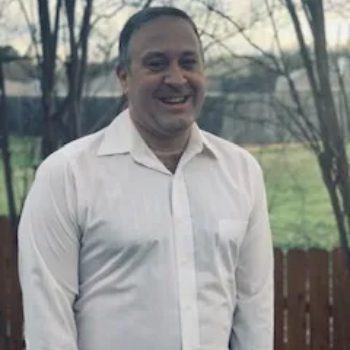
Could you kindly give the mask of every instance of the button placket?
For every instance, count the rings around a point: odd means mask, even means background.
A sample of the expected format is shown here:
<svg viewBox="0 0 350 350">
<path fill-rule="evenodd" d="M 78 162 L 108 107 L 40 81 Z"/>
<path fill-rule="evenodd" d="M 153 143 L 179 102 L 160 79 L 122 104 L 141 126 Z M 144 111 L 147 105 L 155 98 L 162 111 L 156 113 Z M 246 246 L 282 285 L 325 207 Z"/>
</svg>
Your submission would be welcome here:
<svg viewBox="0 0 350 350">
<path fill-rule="evenodd" d="M 182 350 L 193 350 L 199 348 L 199 326 L 197 300 L 197 292 L 194 253 L 194 248 L 193 231 L 186 186 L 182 172 L 178 172 L 173 176 L 172 196 L 172 200 L 174 227 L 174 240 L 175 244 L 178 276 L 179 299 L 182 340 Z"/>
</svg>

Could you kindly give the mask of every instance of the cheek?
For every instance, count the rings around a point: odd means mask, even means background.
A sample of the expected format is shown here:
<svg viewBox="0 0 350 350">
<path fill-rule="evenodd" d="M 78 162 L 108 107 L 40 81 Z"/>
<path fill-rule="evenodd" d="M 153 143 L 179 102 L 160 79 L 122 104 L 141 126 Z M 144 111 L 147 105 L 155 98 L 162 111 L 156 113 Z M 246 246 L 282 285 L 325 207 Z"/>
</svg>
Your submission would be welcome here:
<svg viewBox="0 0 350 350">
<path fill-rule="evenodd" d="M 134 106 L 133 107 L 133 108 L 138 110 L 139 112 L 149 110 L 153 108 L 156 102 L 153 97 L 153 90 L 149 85 L 145 84 L 139 84 L 133 88 L 131 92 L 131 90 L 129 90 L 129 103 Z"/>
<path fill-rule="evenodd" d="M 206 89 L 206 79 L 202 76 L 196 76 L 198 77 L 193 77 L 192 82 L 193 84 L 196 88 L 199 93 L 204 93 Z"/>
<path fill-rule="evenodd" d="M 205 80 L 201 79 L 200 78 L 197 82 L 196 80 L 196 86 L 198 94 L 198 98 L 199 100 L 203 100 L 206 92 L 206 84 Z"/>
<path fill-rule="evenodd" d="M 134 86 L 134 91 L 136 95 L 137 95 L 139 99 L 146 99 L 150 97 L 153 93 L 156 88 L 157 88 L 157 84 L 155 82 L 148 80 L 138 81 Z"/>
<path fill-rule="evenodd" d="M 136 82 L 136 83 L 129 87 L 129 97 L 134 101 L 141 101 L 147 98 L 148 93 L 148 89 L 143 84 L 139 83 Z"/>
<path fill-rule="evenodd" d="M 206 90 L 207 82 L 206 78 L 202 76 L 199 80 L 199 84 L 200 84 L 203 91 L 204 91 Z"/>
</svg>

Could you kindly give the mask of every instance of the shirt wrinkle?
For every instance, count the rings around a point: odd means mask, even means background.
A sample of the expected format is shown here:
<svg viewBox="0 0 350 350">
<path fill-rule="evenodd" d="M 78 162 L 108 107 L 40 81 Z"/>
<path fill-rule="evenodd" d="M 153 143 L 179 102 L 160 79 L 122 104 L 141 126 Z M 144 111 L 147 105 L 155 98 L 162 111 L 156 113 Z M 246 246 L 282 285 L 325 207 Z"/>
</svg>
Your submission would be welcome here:
<svg viewBox="0 0 350 350">
<path fill-rule="evenodd" d="M 151 349 L 156 350 L 273 350 L 273 270 L 272 247 L 263 179 L 259 165 L 246 151 L 231 143 L 201 130 L 194 123 L 189 141 L 174 174 L 170 173 L 146 144 L 131 121 L 129 111 L 125 110 L 106 128 L 99 132 L 72 142 L 53 154 L 40 167 L 32 189 L 25 203 L 19 230 L 19 266 L 24 308 L 26 317 L 25 328 L 28 350 L 54 350 L 62 341 L 59 334 L 65 334 L 66 349 L 81 350 Z M 76 328 L 59 326 L 61 320 L 75 320 Z M 54 248 L 61 252 L 61 266 Z M 75 284 L 78 288 L 74 299 L 72 294 Z M 50 193 L 46 186 L 50 179 Z"/>
</svg>

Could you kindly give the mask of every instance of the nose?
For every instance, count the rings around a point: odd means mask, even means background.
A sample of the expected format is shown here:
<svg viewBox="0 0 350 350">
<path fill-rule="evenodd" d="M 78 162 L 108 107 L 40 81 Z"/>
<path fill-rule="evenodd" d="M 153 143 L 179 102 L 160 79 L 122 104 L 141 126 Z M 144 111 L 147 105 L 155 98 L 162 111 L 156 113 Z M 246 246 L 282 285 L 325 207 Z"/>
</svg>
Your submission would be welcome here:
<svg viewBox="0 0 350 350">
<path fill-rule="evenodd" d="M 178 64 L 174 63 L 175 64 L 170 65 L 168 70 L 167 70 L 164 78 L 164 82 L 167 84 L 172 85 L 181 85 L 186 84 L 187 80 L 185 76 L 185 72 L 183 70 Z"/>
</svg>

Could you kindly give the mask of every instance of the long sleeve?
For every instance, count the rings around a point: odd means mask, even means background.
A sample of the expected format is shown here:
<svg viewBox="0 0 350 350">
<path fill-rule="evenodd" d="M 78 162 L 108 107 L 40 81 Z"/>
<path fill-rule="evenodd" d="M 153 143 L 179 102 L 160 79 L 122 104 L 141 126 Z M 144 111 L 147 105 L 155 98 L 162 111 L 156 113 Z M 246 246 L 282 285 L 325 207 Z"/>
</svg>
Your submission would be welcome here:
<svg viewBox="0 0 350 350">
<path fill-rule="evenodd" d="M 77 335 L 73 309 L 74 301 L 78 293 L 78 265 L 79 243 L 79 231 L 76 218 L 76 203 L 73 177 L 62 153 L 50 156 L 41 166 L 38 170 L 34 183 L 26 200 L 19 227 L 19 272 L 23 298 L 25 325 L 26 350 L 77 350 Z"/>
<path fill-rule="evenodd" d="M 261 171 L 260 168 L 253 178 L 253 192 L 255 197 L 253 207 L 246 234 L 240 248 L 238 264 L 236 271 L 237 295 L 237 306 L 234 314 L 233 323 L 233 330 L 231 340 L 231 350 L 273 350 L 274 289 L 273 282 L 273 252 L 266 200 L 265 190 Z"/>
</svg>

